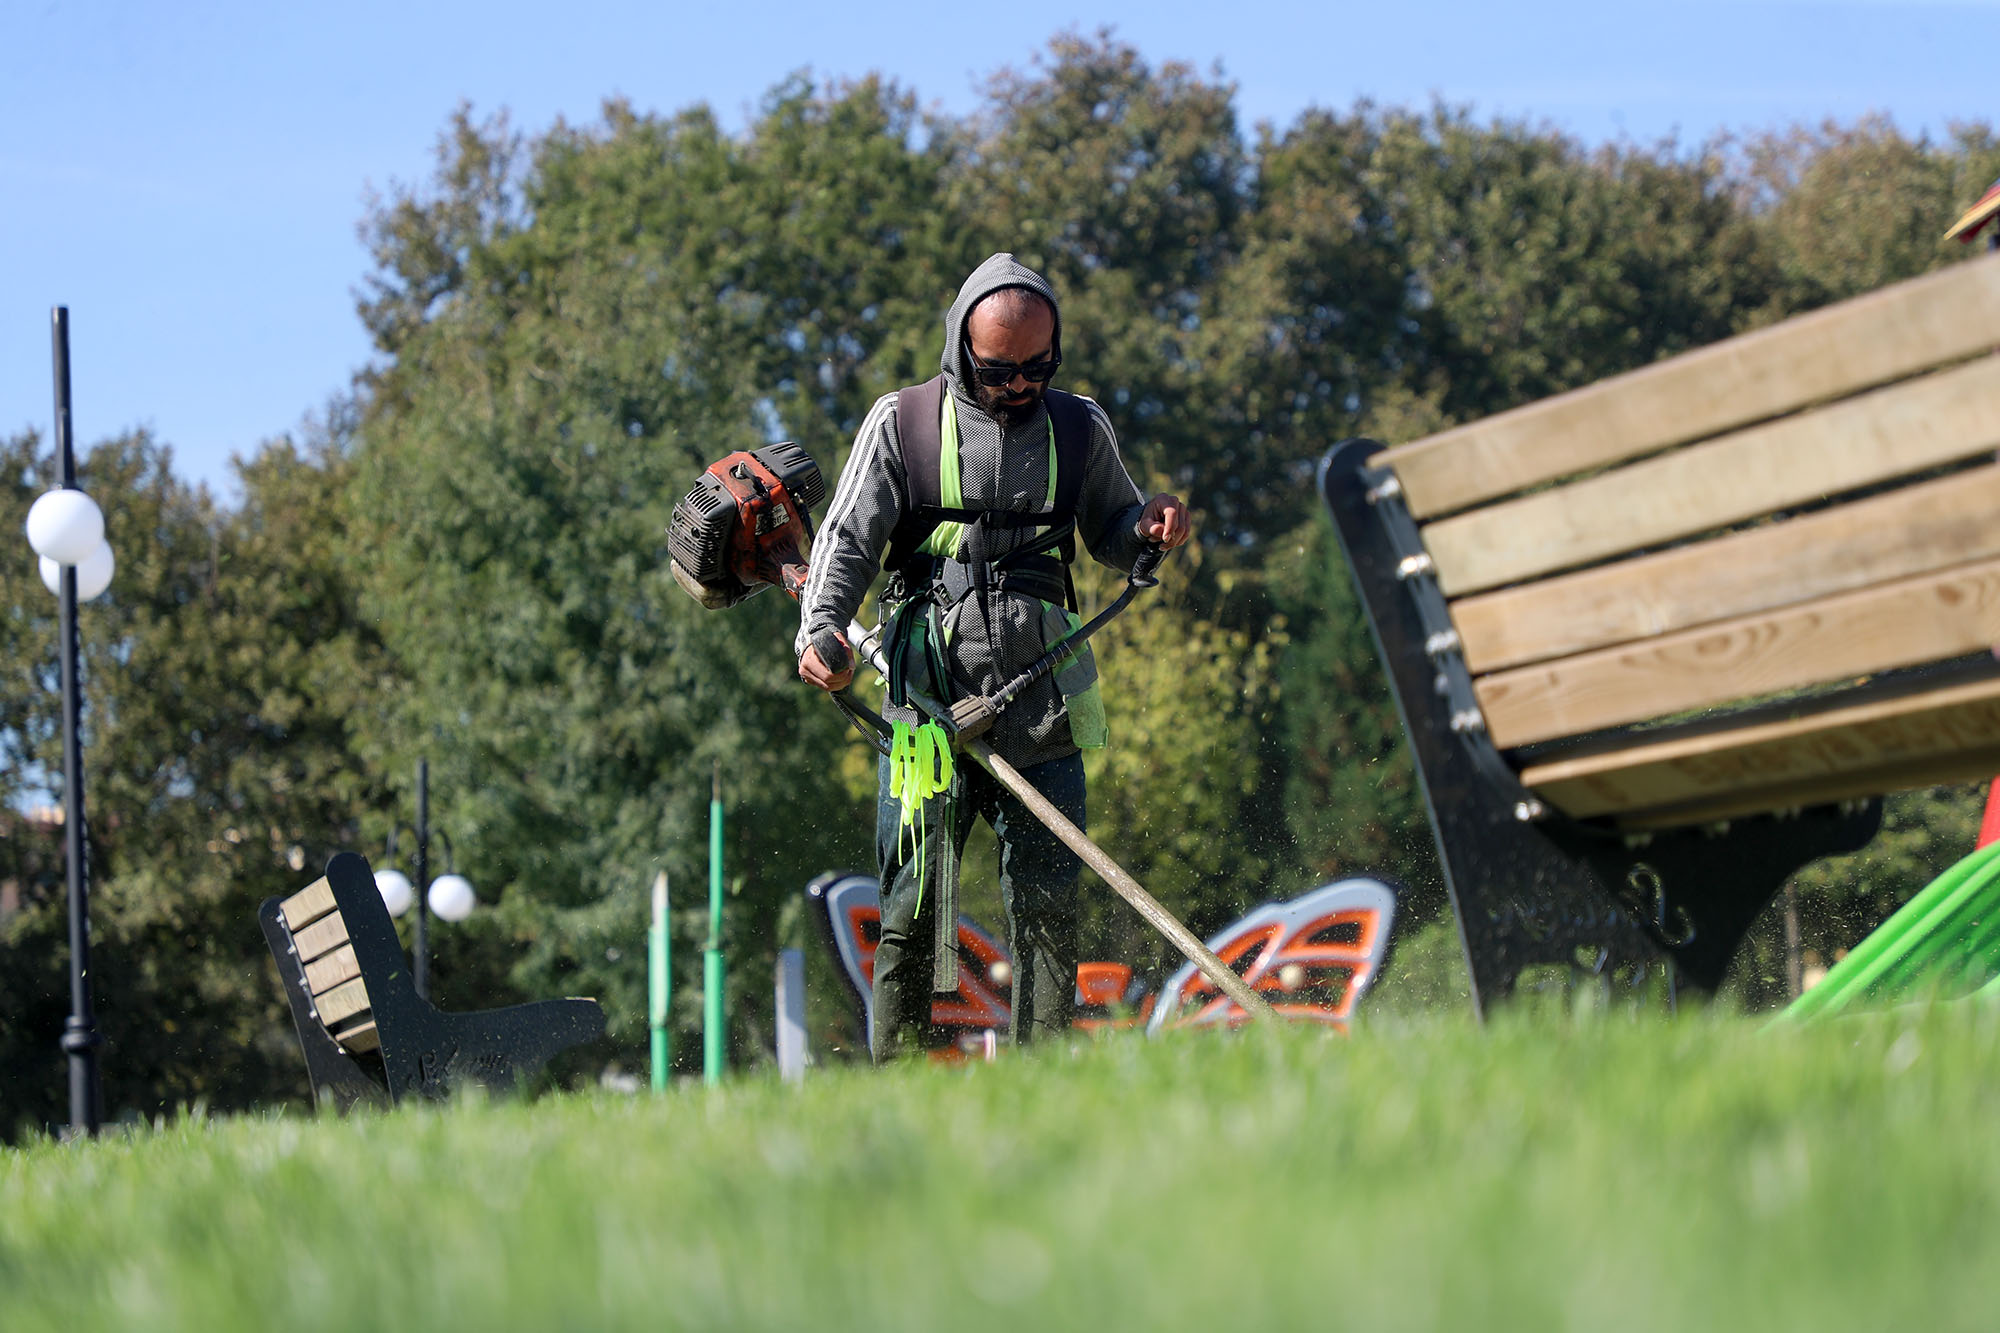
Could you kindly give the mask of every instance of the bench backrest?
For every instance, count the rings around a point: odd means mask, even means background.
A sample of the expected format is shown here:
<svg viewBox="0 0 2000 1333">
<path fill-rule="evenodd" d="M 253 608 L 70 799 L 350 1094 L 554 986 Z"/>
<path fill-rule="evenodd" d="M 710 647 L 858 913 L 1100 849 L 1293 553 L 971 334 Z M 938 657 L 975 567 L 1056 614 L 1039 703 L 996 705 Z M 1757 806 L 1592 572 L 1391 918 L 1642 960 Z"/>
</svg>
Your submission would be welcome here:
<svg viewBox="0 0 2000 1333">
<path fill-rule="evenodd" d="M 2000 640 L 2000 499 L 2000 255 L 1961 265 L 1377 455 L 1371 465 L 1392 469 L 1444 593 L 1487 732 L 1496 748 L 1541 747 L 1523 763 L 1522 781 L 1573 815 L 1653 809 L 1718 816 L 1991 774 L 2000 758 L 2000 679 L 1963 679 L 1873 697 L 1841 688 L 1890 671 L 1967 659 Z M 1816 696 L 1799 714 L 1657 743 L 1605 732 L 1788 696 Z M 1554 744 L 1590 737 L 1571 757 Z"/>
<path fill-rule="evenodd" d="M 329 880 L 324 876 L 280 903 L 280 914 L 291 936 L 318 1021 L 338 1045 L 351 1054 L 378 1050 L 380 1042 L 368 994 L 347 924 L 335 901 Z"/>
</svg>

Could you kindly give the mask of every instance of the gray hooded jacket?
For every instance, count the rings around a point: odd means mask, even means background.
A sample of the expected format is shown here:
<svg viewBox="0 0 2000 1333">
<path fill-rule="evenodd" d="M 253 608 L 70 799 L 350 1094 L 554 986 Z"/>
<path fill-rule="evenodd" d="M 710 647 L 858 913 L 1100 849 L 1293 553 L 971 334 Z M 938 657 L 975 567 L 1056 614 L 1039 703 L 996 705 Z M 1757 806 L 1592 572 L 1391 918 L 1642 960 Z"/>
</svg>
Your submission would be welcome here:
<svg viewBox="0 0 2000 1333">
<path fill-rule="evenodd" d="M 862 425 L 812 549 L 795 652 L 802 656 L 813 635 L 824 629 L 846 630 L 877 574 L 892 531 L 910 499 L 896 428 L 896 394 L 879 398 Z M 955 407 L 960 437 L 961 492 L 966 507 L 1042 511 L 1050 488 L 1047 412 L 1041 407 L 1026 421 L 1004 429 L 976 405 L 964 336 L 965 320 L 978 301 L 1002 287 L 1025 287 L 1056 305 L 1053 289 L 1040 275 L 1003 253 L 991 256 L 967 279 L 946 315 L 941 367 Z M 954 677 L 954 694 L 989 693 L 1036 660 L 1067 626 L 1060 612 L 1019 593 L 992 596 L 989 616 L 982 615 L 977 598 L 962 598 L 948 614 L 946 662 Z M 1092 434 L 1076 514 L 1076 535 L 1095 558 L 1113 568 L 1128 572 L 1143 544 L 1135 529 L 1144 501 L 1123 464 L 1109 419 L 1095 402 L 1086 399 Z M 1052 674 L 1018 697 L 999 718 L 990 737 L 996 752 L 1019 768 L 1075 754 L 1061 692 Z M 1033 540 L 1039 529 L 973 526 L 961 555 L 968 561 L 989 561 Z M 970 585 L 966 564 L 946 561 L 945 590 L 958 599 Z M 1056 344 L 1060 348 L 1060 313 L 1057 307 Z"/>
</svg>

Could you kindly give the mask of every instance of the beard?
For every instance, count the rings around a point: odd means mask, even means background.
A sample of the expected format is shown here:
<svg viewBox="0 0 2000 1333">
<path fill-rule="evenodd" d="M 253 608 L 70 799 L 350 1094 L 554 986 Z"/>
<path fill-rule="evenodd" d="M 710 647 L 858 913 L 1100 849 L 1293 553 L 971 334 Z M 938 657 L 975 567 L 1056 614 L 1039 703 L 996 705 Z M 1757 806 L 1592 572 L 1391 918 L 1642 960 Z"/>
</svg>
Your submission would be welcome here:
<svg viewBox="0 0 2000 1333">
<path fill-rule="evenodd" d="M 1006 387 L 991 388 L 974 381 L 972 386 L 975 402 L 980 409 L 1004 428 L 1020 425 L 1029 420 L 1040 405 L 1045 385 L 1030 384 L 1023 399 L 1010 401 Z"/>
</svg>

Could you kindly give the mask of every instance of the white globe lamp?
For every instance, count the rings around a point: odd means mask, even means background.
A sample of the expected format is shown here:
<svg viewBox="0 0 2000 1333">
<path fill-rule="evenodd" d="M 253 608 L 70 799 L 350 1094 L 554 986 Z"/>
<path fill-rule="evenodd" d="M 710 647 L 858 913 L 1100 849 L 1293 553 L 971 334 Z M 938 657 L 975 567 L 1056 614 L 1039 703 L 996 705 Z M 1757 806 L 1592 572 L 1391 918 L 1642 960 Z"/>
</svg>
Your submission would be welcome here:
<svg viewBox="0 0 2000 1333">
<path fill-rule="evenodd" d="M 77 597 L 83 601 L 93 600 L 106 591 L 110 584 L 115 568 L 115 560 L 108 542 L 100 541 L 97 547 L 76 565 L 77 577 Z"/>
<path fill-rule="evenodd" d="M 30 544 L 38 555 L 69 565 L 79 564 L 104 542 L 104 524 L 102 512 L 94 501 L 81 490 L 62 488 L 45 493 L 35 501 L 29 512 L 25 528 Z"/>
<path fill-rule="evenodd" d="M 449 873 L 434 880 L 430 886 L 428 897 L 430 910 L 442 920 L 449 922 L 464 921 L 472 912 L 477 902 L 473 887 L 467 878 L 455 873 Z"/>
<path fill-rule="evenodd" d="M 108 543 L 100 543 L 98 548 L 75 567 L 77 571 L 77 593 L 80 601 L 93 600 L 108 588 L 115 568 L 115 559 Z M 59 595 L 61 587 L 61 574 L 65 566 L 49 557 L 41 557 L 37 563 L 41 580 L 52 594 Z"/>
<path fill-rule="evenodd" d="M 414 900 L 414 891 L 411 881 L 400 871 L 392 868 L 377 872 L 373 878 L 387 910 L 392 916 L 400 916 L 409 910 Z"/>
</svg>

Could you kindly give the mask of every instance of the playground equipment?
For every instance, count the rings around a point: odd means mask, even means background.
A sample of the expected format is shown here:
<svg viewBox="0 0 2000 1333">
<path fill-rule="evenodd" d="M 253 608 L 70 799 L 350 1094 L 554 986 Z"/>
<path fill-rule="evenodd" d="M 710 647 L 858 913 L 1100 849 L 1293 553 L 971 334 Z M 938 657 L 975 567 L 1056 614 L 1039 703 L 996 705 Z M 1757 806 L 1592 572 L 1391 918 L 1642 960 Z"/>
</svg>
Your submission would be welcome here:
<svg viewBox="0 0 2000 1333">
<path fill-rule="evenodd" d="M 703 955 L 704 1005 L 704 1081 L 711 1086 L 719 1082 L 726 1066 L 726 1022 L 725 961 L 721 946 L 724 896 L 723 865 L 723 831 L 724 815 L 721 796 L 720 765 L 713 773 L 710 809 L 710 857 L 709 928 Z"/>
<path fill-rule="evenodd" d="M 1949 869 L 1890 917 L 1781 1014 L 1784 1020 L 1822 1017 L 1869 1004 L 1885 1004 L 1922 997 L 1955 998 L 1981 992 L 2000 993 L 2000 843 L 1984 846 Z"/>
<path fill-rule="evenodd" d="M 1270 1003 L 1277 1016 L 1345 1029 L 1385 963 L 1398 892 L 1385 881 L 1357 876 L 1328 884 L 1288 902 L 1261 905 L 1209 938 L 1206 945 Z M 1125 962 L 1093 961 L 1078 964 L 1075 1025 L 1080 1029 L 1143 1026 L 1154 1035 L 1172 1026 L 1240 1026 L 1250 1016 L 1189 963 L 1171 975 L 1156 995 Z M 1008 981 L 1013 961 L 1002 944 L 968 915 L 958 919 L 959 989 L 933 997 L 932 1020 L 964 1054 L 983 1050 L 982 1034 L 1008 1028 Z M 805 888 L 823 935 L 865 1023 L 870 1023 L 874 953 L 880 937 L 878 885 L 874 875 L 835 871 L 818 877 Z"/>
<path fill-rule="evenodd" d="M 652 890 L 651 915 L 648 938 L 649 990 L 650 1085 L 654 1091 L 664 1090 L 668 1084 L 671 1065 L 671 997 L 672 989 L 669 879 L 665 870 L 657 874 Z"/>
</svg>

